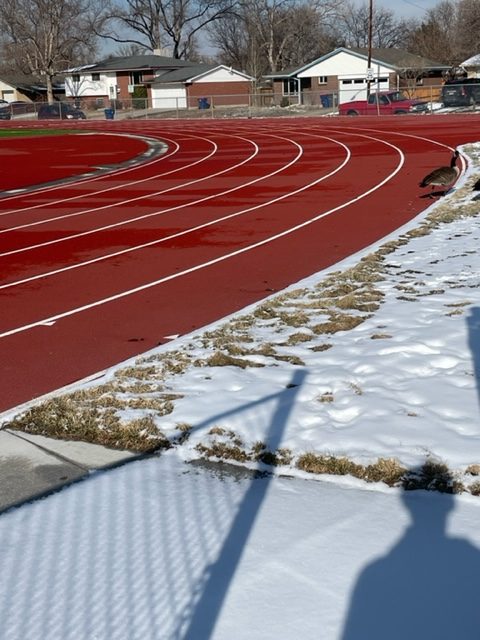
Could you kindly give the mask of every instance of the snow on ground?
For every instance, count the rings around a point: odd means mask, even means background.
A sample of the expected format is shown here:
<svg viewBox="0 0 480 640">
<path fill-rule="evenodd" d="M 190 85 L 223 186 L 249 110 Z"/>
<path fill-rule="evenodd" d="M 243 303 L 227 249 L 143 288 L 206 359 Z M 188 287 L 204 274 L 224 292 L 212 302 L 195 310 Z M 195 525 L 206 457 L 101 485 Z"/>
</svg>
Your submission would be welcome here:
<svg viewBox="0 0 480 640">
<path fill-rule="evenodd" d="M 480 624 L 477 587 L 480 568 L 480 500 L 472 496 L 458 496 L 360 485 L 358 480 L 338 484 L 280 477 L 253 478 L 237 469 L 237 473 L 186 465 L 174 450 L 158 458 L 132 463 L 113 471 L 101 473 L 39 501 L 8 512 L 0 518 L 0 624 L 2 640 L 292 640 L 395 640 L 435 638 L 442 640 L 479 638 Z"/>
<path fill-rule="evenodd" d="M 261 476 L 243 467 L 190 461 L 217 436 L 248 451 L 259 440 L 273 450 L 288 449 L 293 458 L 306 451 L 344 455 L 361 463 L 392 456 L 413 469 L 430 456 L 445 463 L 465 481 L 465 467 L 480 463 L 480 421 L 478 397 L 480 366 L 480 223 L 471 167 L 461 186 L 431 210 L 453 208 L 466 215 L 416 237 L 407 233 L 420 225 L 418 220 L 387 240 L 406 239 L 384 255 L 381 281 L 374 282 L 374 297 L 383 294 L 377 310 L 349 309 L 350 314 L 370 316 L 352 329 L 331 334 L 314 332 L 325 311 L 311 311 L 309 293 L 332 271 L 345 271 L 359 262 L 359 255 L 292 288 L 309 313 L 307 323 L 295 327 L 268 316 L 268 304 L 247 332 L 256 348 L 238 357 L 252 361 L 249 366 L 192 366 L 164 380 L 165 389 L 175 398 L 173 412 L 157 419 L 158 427 L 169 436 L 188 423 L 189 437 L 169 452 L 88 478 L 44 499 L 9 511 L 0 517 L 0 637 L 4 640 L 205 640 L 303 640 L 468 639 L 480 637 L 480 613 L 477 584 L 480 571 L 480 498 L 464 493 L 456 495 L 391 488 L 382 483 L 366 484 L 352 477 L 311 476 L 288 464 Z M 204 331 L 174 341 L 177 354 L 198 361 L 214 350 Z M 172 346 L 145 355 L 142 367 L 154 362 Z M 480 146 L 470 149 L 476 168 L 480 163 Z M 291 336 L 303 332 L 310 335 L 297 343 Z M 258 305 L 231 319 L 253 315 Z M 225 323 L 218 323 L 207 331 L 217 331 Z M 387 241 L 361 254 L 366 256 Z M 288 294 L 282 304 L 293 304 Z M 104 378 L 115 379 L 115 369 Z"/>
<path fill-rule="evenodd" d="M 406 469 L 415 469 L 430 459 L 446 465 L 467 485 L 479 482 L 469 471 L 480 464 L 480 423 L 478 390 L 480 370 L 480 204 L 472 187 L 480 161 L 480 146 L 468 148 L 473 162 L 456 191 L 432 205 L 424 214 L 388 238 L 349 259 L 235 315 L 109 371 L 100 382 L 117 386 L 114 408 L 123 420 L 152 416 L 157 427 L 171 440 L 178 436 L 180 424 L 189 431 L 179 450 L 186 460 L 222 451 L 223 457 L 256 464 L 255 451 L 279 452 L 290 473 L 303 474 L 297 469 L 299 457 L 309 453 L 348 458 L 365 466 L 381 459 L 395 459 Z M 136 363 L 137 380 L 160 388 L 160 396 L 170 397 L 173 408 L 164 415 L 131 407 L 123 387 Z M 368 265 L 372 255 L 377 255 L 376 264 L 361 283 L 357 270 L 359 264 Z M 331 332 L 332 316 L 335 322 L 359 323 L 348 330 Z M 336 288 L 334 312 L 324 302 Z M 145 402 L 153 395 L 147 390 Z M 98 389 L 98 380 L 90 388 Z"/>
</svg>

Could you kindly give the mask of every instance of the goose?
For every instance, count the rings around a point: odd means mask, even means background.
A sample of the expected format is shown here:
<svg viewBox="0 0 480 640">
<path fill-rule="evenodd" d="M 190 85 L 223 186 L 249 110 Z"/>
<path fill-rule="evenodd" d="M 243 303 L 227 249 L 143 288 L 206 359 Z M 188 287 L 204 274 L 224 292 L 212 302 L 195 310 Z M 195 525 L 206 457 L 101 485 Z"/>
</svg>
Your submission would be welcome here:
<svg viewBox="0 0 480 640">
<path fill-rule="evenodd" d="M 460 170 L 456 165 L 459 154 L 458 150 L 455 150 L 451 159 L 450 166 L 443 166 L 436 169 L 424 177 L 419 186 L 423 188 L 428 186 L 432 186 L 432 191 L 429 196 L 433 198 L 433 188 L 436 186 L 442 186 L 447 187 L 453 183 L 459 177 Z"/>
</svg>

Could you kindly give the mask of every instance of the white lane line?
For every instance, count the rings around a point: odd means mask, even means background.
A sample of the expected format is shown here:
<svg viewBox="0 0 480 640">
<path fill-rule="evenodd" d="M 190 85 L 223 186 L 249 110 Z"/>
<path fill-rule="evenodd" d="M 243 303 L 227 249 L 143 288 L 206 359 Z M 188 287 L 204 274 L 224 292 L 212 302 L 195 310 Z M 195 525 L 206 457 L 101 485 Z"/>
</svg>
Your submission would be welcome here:
<svg viewBox="0 0 480 640">
<path fill-rule="evenodd" d="M 20 194 L 22 198 L 35 197 L 48 192 L 72 187 L 81 186 L 105 179 L 106 175 L 104 174 L 90 178 L 84 175 L 77 180 L 72 180 L 64 184 L 59 183 L 54 185 L 42 187 L 28 191 L 24 194 Z M 142 162 L 134 166 L 110 171 L 108 177 L 116 176 L 142 168 L 150 166 L 163 161 L 178 152 L 178 148 L 148 161 Z M 45 206 L 45 203 L 34 205 L 30 205 L 0 212 L 0 217 L 10 215 L 24 211 L 28 211 Z M 48 205 L 61 203 L 96 194 L 97 193 L 103 193 L 105 189 L 85 193 L 79 195 L 48 202 Z M 18 197 L 18 193 L 11 193 L 13 194 L 2 199 L 2 200 L 8 202 Z M 159 143 L 163 142 L 163 139 L 157 138 L 154 142 Z M 127 134 L 117 134 L 121 136 Z M 148 140 L 148 136 L 143 137 Z"/>
<path fill-rule="evenodd" d="M 252 141 L 246 138 L 239 136 L 233 135 L 230 136 L 247 142 L 253 146 L 254 151 L 243 160 L 232 165 L 218 172 L 209 174 L 203 177 L 179 184 L 169 188 L 130 198 L 122 201 L 118 201 L 104 205 L 82 210 L 76 212 L 64 214 L 35 222 L 27 223 L 6 229 L 0 230 L 0 234 L 3 234 L 18 230 L 35 226 L 39 226 L 50 222 L 67 219 L 106 209 L 113 209 L 135 202 L 159 196 L 213 178 L 233 170 L 252 160 L 258 153 L 258 146 Z M 210 140 L 213 146 L 212 151 L 206 156 L 197 161 L 173 170 L 131 183 L 124 184 L 122 188 L 128 188 L 134 184 L 171 175 L 187 168 L 188 169 L 212 157 L 218 150 L 218 146 Z M 29 246 L 16 251 L 23 251 L 32 248 L 38 248 L 42 244 Z M 64 238 L 66 240 L 77 236 L 68 236 Z M 0 256 L 9 255 L 0 253 Z M 114 187 L 117 189 L 122 185 Z M 124 222 L 129 223 L 128 219 Z M 89 232 L 97 231 L 94 229 Z"/>
<path fill-rule="evenodd" d="M 130 181 L 93 191 L 51 201 L 9 210 L 0 213 L 0 217 L 14 214 L 25 211 L 30 211 L 41 208 L 47 208 L 56 205 L 77 200 L 87 199 L 93 197 L 109 192 L 134 186 L 160 177 L 164 177 L 183 170 L 188 169 L 209 159 L 216 152 L 217 148 L 215 144 L 210 140 L 201 136 L 192 136 L 190 137 L 196 140 L 200 139 L 208 142 L 213 145 L 213 149 L 206 155 L 192 162 L 163 173 L 156 173 L 145 178 Z M 175 141 L 165 136 L 162 140 L 172 143 L 176 147 L 171 151 L 148 163 L 144 163 L 138 166 L 146 167 L 162 161 L 162 162 L 178 153 L 181 149 L 180 145 Z M 115 172 L 111 172 L 106 176 L 100 176 L 96 179 L 116 177 L 126 171 L 126 169 Z M 78 181 L 78 182 L 60 185 L 61 188 L 68 188 L 79 184 L 83 185 L 85 182 Z M 36 195 L 44 190 L 37 190 L 33 192 Z M 12 227 L 1 232 L 7 232 L 13 230 Z M 41 224 L 39 222 L 31 224 Z M 58 219 L 53 217 L 51 220 Z M 113 206 L 118 203 L 112 203 Z"/>
<path fill-rule="evenodd" d="M 251 212 L 278 202 L 302 192 L 330 177 L 339 171 L 347 164 L 351 157 L 351 153 L 347 146 L 340 142 L 334 140 L 325 136 L 312 136 L 329 140 L 343 147 L 346 153 L 344 159 L 339 166 L 327 174 L 294 190 L 277 197 L 221 217 L 164 237 L 98 257 L 83 262 L 42 273 L 13 282 L 0 285 L 0 290 L 9 288 L 76 269 L 126 254 L 135 251 L 157 245 L 200 230 L 239 216 Z"/>
<path fill-rule="evenodd" d="M 197 265 L 176 273 L 105 298 L 52 316 L 47 318 L 0 333 L 0 338 L 4 338 L 27 331 L 48 322 L 57 321 L 101 306 L 141 292 L 152 288 L 164 283 L 181 277 L 222 262 L 270 243 L 280 238 L 287 236 L 320 220 L 364 198 L 382 187 L 400 171 L 405 161 L 405 157 L 401 149 L 392 144 L 378 140 L 396 151 L 400 157 L 397 167 L 381 181 L 365 192 L 348 201 L 299 224 L 263 240 Z"/>
<path fill-rule="evenodd" d="M 179 205 L 159 210 L 146 214 L 99 227 L 60 238 L 0 253 L 0 257 L 14 255 L 64 242 L 119 227 L 125 226 L 141 220 L 147 219 L 194 205 L 216 198 L 218 198 L 261 181 L 287 169 L 290 166 L 296 163 L 303 153 L 302 147 L 295 142 L 291 140 L 277 136 L 271 136 L 290 142 L 297 147 L 298 152 L 294 159 L 273 172 L 264 175 L 224 191 Z M 238 163 L 234 167 L 230 167 L 214 174 L 209 174 L 208 178 L 216 177 L 248 162 L 258 154 L 258 146 L 252 141 L 256 148 L 254 153 L 249 157 Z M 189 183 L 181 183 L 183 184 L 171 189 L 172 190 L 185 186 Z M 98 211 L 102 207 L 96 207 L 90 211 Z M 205 179 L 193 180 L 192 183 Z"/>
<path fill-rule="evenodd" d="M 49 208 L 50 206 L 77 199 L 87 199 L 92 195 L 95 197 L 106 192 L 121 189 L 125 189 L 143 182 L 164 177 L 178 172 L 184 169 L 188 169 L 207 160 L 217 152 L 218 148 L 216 144 L 212 143 L 213 147 L 211 151 L 205 156 L 194 162 L 177 168 L 164 173 L 158 174 L 139 180 L 122 184 L 96 191 L 92 194 L 88 193 L 58 201 L 44 203 L 34 206 L 28 208 L 29 211 L 36 208 Z M 34 226 L 38 226 L 60 220 L 67 219 L 93 212 L 125 205 L 131 202 L 158 195 L 163 193 L 169 190 L 165 190 L 139 196 L 121 201 L 117 201 L 101 206 L 94 207 L 53 217 L 19 225 L 0 230 L 0 234 L 5 234 L 14 231 Z M 15 213 L 21 210 L 12 212 Z"/>
</svg>

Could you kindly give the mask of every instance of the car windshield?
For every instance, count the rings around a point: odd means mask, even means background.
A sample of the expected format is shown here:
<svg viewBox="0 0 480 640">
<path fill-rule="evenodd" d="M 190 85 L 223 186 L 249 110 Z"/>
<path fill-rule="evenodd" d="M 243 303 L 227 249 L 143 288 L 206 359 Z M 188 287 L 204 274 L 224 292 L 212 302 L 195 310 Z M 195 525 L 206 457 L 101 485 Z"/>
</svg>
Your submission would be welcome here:
<svg viewBox="0 0 480 640">
<path fill-rule="evenodd" d="M 389 95 L 391 101 L 393 102 L 397 102 L 404 101 L 408 99 L 406 95 L 402 92 L 400 90 Z"/>
</svg>

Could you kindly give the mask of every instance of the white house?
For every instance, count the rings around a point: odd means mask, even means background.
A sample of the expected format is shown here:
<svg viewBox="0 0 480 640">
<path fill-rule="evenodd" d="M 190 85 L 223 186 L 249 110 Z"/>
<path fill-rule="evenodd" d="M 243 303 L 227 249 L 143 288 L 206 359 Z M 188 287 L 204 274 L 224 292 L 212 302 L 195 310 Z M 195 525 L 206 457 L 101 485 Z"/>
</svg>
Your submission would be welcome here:
<svg viewBox="0 0 480 640">
<path fill-rule="evenodd" d="M 449 67 L 399 49 L 372 49 L 370 57 L 366 48 L 349 48 L 341 47 L 303 66 L 266 76 L 272 80 L 275 93 L 288 97 L 292 96 L 305 104 L 319 103 L 322 95 L 334 94 L 338 103 L 366 98 L 368 81 L 372 90 L 397 89 L 412 81 L 419 86 L 441 84 L 443 74 Z"/>
<path fill-rule="evenodd" d="M 468 78 L 480 78 L 480 54 L 476 54 L 468 59 L 461 63 L 460 67 L 466 71 Z"/>
<path fill-rule="evenodd" d="M 137 106 L 164 109 L 194 107 L 210 105 L 249 104 L 253 78 L 239 71 L 220 65 L 212 65 L 200 64 L 158 55 L 143 55 L 126 57 L 113 57 L 101 62 L 67 70 L 65 74 L 65 86 L 66 96 L 88 107 L 118 106 L 135 101 Z"/>
</svg>

